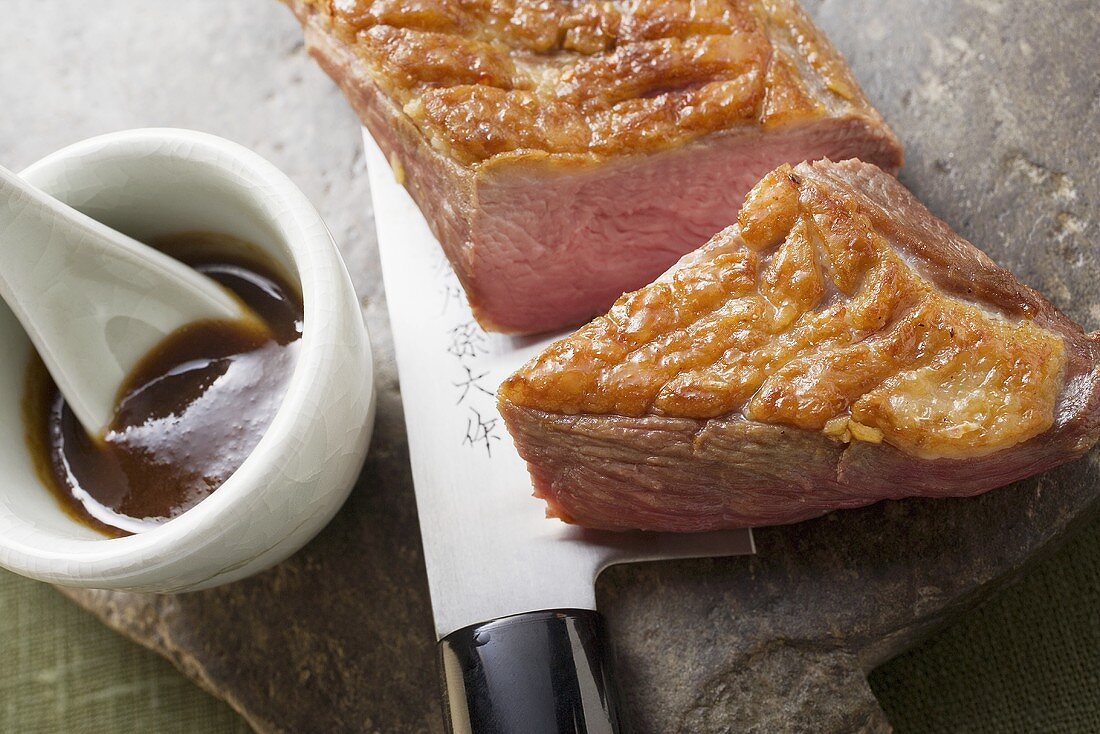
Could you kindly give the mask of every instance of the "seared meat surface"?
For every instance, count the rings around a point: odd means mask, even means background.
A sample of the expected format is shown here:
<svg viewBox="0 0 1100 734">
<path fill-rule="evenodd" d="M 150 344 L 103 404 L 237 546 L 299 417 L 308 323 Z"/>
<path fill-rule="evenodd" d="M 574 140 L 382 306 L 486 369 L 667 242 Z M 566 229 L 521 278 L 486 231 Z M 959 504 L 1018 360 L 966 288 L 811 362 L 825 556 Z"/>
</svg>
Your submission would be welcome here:
<svg viewBox="0 0 1100 734">
<path fill-rule="evenodd" d="M 310 50 L 342 87 L 429 221 L 462 282 L 477 317 L 487 329 L 530 333 L 581 322 L 606 309 L 622 292 L 649 282 L 679 257 L 731 221 L 746 192 L 759 177 L 781 163 L 821 157 L 859 157 L 895 171 L 901 163 L 900 145 L 856 84 L 844 62 L 793 0 L 619 0 L 589 3 L 517 0 L 287 0 L 303 23 Z"/>
<path fill-rule="evenodd" d="M 890 497 L 973 495 L 1079 456 L 1096 442 L 1100 428 L 1100 337 L 1087 335 L 1046 301 L 936 219 L 893 178 L 869 164 L 820 162 L 776 169 L 752 189 L 735 223 L 651 285 L 621 298 L 609 313 L 555 344 L 505 382 L 500 389 L 501 409 L 551 513 L 592 527 L 696 530 L 789 522 Z"/>
</svg>

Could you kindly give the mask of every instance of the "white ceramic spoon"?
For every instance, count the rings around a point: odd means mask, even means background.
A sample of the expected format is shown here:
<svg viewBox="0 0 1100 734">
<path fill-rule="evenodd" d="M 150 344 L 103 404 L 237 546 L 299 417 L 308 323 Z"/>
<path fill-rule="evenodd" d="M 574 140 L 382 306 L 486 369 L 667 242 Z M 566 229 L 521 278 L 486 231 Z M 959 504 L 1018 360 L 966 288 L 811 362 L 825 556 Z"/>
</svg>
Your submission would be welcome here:
<svg viewBox="0 0 1100 734">
<path fill-rule="evenodd" d="M 0 166 L 0 295 L 18 318 L 78 420 L 92 436 L 101 436 L 111 420 L 122 382 L 140 360 L 168 335 L 188 323 L 205 319 L 252 318 L 244 305 L 219 284 L 176 260 L 106 226 L 28 185 L 17 175 Z"/>
</svg>

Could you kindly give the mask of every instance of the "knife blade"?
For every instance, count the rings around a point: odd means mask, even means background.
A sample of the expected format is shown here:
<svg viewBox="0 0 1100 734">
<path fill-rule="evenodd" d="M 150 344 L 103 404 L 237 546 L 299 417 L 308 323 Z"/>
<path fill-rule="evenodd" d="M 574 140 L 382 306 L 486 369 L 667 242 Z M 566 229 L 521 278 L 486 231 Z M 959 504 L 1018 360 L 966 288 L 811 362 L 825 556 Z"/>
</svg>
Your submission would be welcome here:
<svg viewBox="0 0 1100 734">
<path fill-rule="evenodd" d="M 434 622 L 450 693 L 449 721 L 453 731 L 615 731 L 610 666 L 595 603 L 595 578 L 606 567 L 619 563 L 666 559 L 754 553 L 751 530 L 698 534 L 615 533 L 586 530 L 546 517 L 544 503 L 533 496 L 526 466 L 514 448 L 496 408 L 495 391 L 502 380 L 561 335 L 518 337 L 487 333 L 474 321 L 460 284 L 416 204 L 398 182 L 385 155 L 364 128 L 364 143 L 384 282 L 394 342 Z M 540 723 L 580 716 L 580 726 Z"/>
</svg>

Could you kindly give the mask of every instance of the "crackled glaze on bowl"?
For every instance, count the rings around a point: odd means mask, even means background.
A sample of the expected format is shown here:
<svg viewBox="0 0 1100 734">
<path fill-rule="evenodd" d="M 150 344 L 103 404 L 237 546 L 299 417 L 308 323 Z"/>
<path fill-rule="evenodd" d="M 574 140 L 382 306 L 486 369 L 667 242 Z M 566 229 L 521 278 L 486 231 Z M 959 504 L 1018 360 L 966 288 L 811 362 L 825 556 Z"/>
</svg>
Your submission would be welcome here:
<svg viewBox="0 0 1100 734">
<path fill-rule="evenodd" d="M 231 478 L 197 507 L 153 530 L 126 538 L 106 539 L 68 516 L 38 480 L 22 434 L 21 399 L 30 345 L 11 313 L 0 305 L 0 338 L 6 346 L 0 358 L 0 477 L 0 565 L 20 574 L 62 585 L 174 593 L 210 587 L 245 577 L 285 559 L 316 534 L 343 503 L 365 458 L 373 422 L 374 404 L 370 345 L 350 278 L 325 225 L 303 194 L 275 167 L 247 149 L 211 135 L 172 129 L 143 129 L 110 134 L 78 143 L 43 159 L 21 173 L 29 182 L 85 213 L 140 240 L 194 230 L 222 232 L 257 245 L 300 285 L 306 312 L 301 355 L 283 403 L 259 445 Z"/>
</svg>

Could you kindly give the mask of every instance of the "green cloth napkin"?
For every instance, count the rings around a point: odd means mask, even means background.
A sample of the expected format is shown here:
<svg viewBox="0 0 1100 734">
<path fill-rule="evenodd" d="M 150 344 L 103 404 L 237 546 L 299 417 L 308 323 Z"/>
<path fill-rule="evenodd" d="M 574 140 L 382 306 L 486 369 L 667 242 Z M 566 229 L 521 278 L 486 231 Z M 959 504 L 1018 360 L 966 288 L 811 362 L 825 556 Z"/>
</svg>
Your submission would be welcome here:
<svg viewBox="0 0 1100 734">
<path fill-rule="evenodd" d="M 871 686 L 899 734 L 962 732 L 969 734 L 1083 734 L 1100 731 L 1100 524 L 1099 520 L 1020 580 L 915 649 L 878 668 L 870 678 Z"/>
<path fill-rule="evenodd" d="M 78 608 L 50 586 L 0 571 L 0 732 L 7 734 L 80 734 L 87 731 L 102 734 L 245 734 L 250 728 L 228 706 L 200 690 L 165 660 L 107 629 L 97 619 Z"/>
<path fill-rule="evenodd" d="M 879 668 L 871 677 L 871 685 L 899 734 L 953 732 L 1011 734 L 1100 732 L 1100 525 L 1096 524 L 1008 589 L 916 649 Z M 107 732 L 112 734 L 197 732 L 225 734 L 249 731 L 241 719 L 229 708 L 191 684 L 166 661 L 115 634 L 47 586 L 0 571 L 0 732 L 38 733 Z"/>
</svg>

